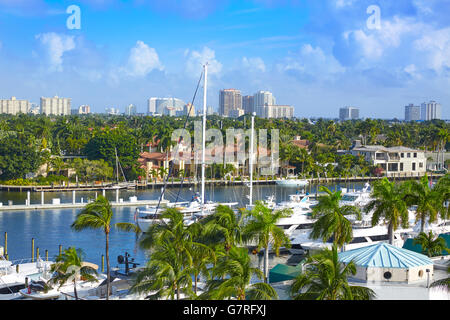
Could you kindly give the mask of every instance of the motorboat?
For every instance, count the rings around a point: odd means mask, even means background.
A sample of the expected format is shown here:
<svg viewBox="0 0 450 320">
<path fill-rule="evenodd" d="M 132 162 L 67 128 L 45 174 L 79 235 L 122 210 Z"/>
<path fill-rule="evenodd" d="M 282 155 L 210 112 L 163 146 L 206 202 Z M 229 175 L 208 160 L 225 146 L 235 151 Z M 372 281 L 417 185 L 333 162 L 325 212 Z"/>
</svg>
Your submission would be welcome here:
<svg viewBox="0 0 450 320">
<path fill-rule="evenodd" d="M 295 177 L 289 177 L 282 179 L 278 179 L 275 181 L 277 185 L 283 186 L 294 187 L 304 187 L 308 185 L 309 183 L 309 181 L 305 179 L 299 179 Z"/>
<path fill-rule="evenodd" d="M 351 242 L 343 246 L 343 251 L 345 251 L 372 245 L 381 242 L 389 242 L 388 229 L 387 225 L 367 226 L 361 226 L 353 225 L 353 238 Z M 306 231 L 291 239 L 291 244 L 290 253 L 295 254 L 302 254 L 306 251 L 317 251 L 326 248 L 331 249 L 333 242 L 333 236 L 324 243 L 322 239 L 310 240 L 310 232 Z M 407 234 L 412 231 L 412 227 L 407 229 L 399 229 L 394 232 L 394 245 L 398 247 L 402 247 Z"/>
<path fill-rule="evenodd" d="M 19 290 L 26 288 L 26 281 L 38 280 L 43 277 L 43 278 L 50 277 L 50 267 L 53 262 L 43 261 L 39 257 L 36 262 L 26 262 L 30 260 L 9 261 L 0 256 L 0 300 L 8 300 L 20 298 Z"/>
<path fill-rule="evenodd" d="M 233 203 L 219 203 L 208 201 L 203 204 L 199 195 L 193 195 L 191 202 L 184 202 L 168 203 L 163 207 L 157 208 L 157 206 L 146 206 L 145 210 L 136 209 L 135 220 L 140 229 L 145 232 L 152 225 L 156 223 L 167 222 L 167 219 L 161 218 L 166 208 L 176 208 L 184 215 L 184 224 L 189 225 L 200 219 L 213 213 L 218 205 L 234 206 L 238 204 L 237 202 Z"/>
</svg>

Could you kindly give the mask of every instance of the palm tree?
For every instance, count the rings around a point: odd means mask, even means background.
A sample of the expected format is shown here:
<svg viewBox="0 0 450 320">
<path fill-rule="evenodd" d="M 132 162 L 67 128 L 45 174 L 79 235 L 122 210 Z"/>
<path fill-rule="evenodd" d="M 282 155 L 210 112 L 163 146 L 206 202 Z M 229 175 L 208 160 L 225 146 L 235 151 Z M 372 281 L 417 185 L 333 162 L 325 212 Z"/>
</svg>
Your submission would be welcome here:
<svg viewBox="0 0 450 320">
<path fill-rule="evenodd" d="M 426 175 L 418 181 L 409 181 L 404 184 L 405 192 L 406 192 L 405 199 L 408 206 L 417 205 L 416 214 L 416 223 L 421 222 L 421 232 L 425 231 L 425 225 L 427 218 L 429 223 L 434 223 L 437 219 L 438 212 L 444 213 L 443 206 L 442 195 L 439 188 L 430 188 L 428 177 Z"/>
<path fill-rule="evenodd" d="M 371 212 L 373 209 L 372 222 L 372 226 L 376 226 L 382 218 L 388 226 L 389 242 L 392 245 L 394 241 L 394 232 L 400 225 L 404 228 L 408 228 L 408 211 L 407 206 L 404 200 L 404 191 L 401 186 L 389 181 L 386 177 L 376 183 L 375 184 L 371 196 L 373 199 L 367 205 L 365 209 L 366 212 Z"/>
<path fill-rule="evenodd" d="M 422 232 L 414 239 L 413 244 L 419 244 L 422 249 L 422 253 L 426 254 L 429 257 L 438 256 L 444 251 L 450 251 L 446 247 L 446 243 L 444 238 L 435 236 L 432 231 L 429 231 L 429 234 Z"/>
<path fill-rule="evenodd" d="M 87 204 L 83 210 L 79 213 L 71 226 L 74 231 L 81 231 L 87 229 L 101 229 L 105 233 L 106 247 L 105 245 L 107 270 L 107 292 L 106 299 L 109 300 L 110 288 L 110 273 L 109 250 L 109 236 L 111 229 L 111 224 L 113 216 L 112 206 L 106 198 L 100 195 L 94 202 Z M 113 226 L 118 229 L 127 232 L 131 231 L 137 233 L 141 230 L 135 225 L 131 223 L 115 223 Z"/>
<path fill-rule="evenodd" d="M 99 281 L 95 277 L 97 274 L 96 269 L 82 261 L 83 257 L 83 253 L 81 249 L 76 249 L 73 247 L 69 247 L 71 248 L 66 249 L 55 259 L 55 263 L 51 265 L 51 271 L 55 273 L 51 279 L 50 279 L 49 283 L 54 284 L 59 284 L 59 288 L 69 281 L 73 282 L 74 288 L 74 295 L 76 300 L 78 300 L 78 296 L 76 287 L 77 283 L 77 280 L 81 278 L 86 281 L 95 282 Z"/>
<path fill-rule="evenodd" d="M 371 300 L 375 298 L 375 293 L 371 289 L 360 286 L 351 286 L 348 282 L 348 276 L 356 274 L 356 267 L 353 261 L 346 265 L 339 262 L 338 255 L 338 248 L 334 243 L 331 250 L 326 248 L 317 254 L 308 257 L 304 265 L 304 272 L 298 275 L 291 286 L 290 293 L 294 300 Z"/>
<path fill-rule="evenodd" d="M 206 238 L 208 238 L 209 242 L 222 243 L 226 252 L 227 252 L 233 247 L 242 243 L 242 231 L 243 217 L 242 213 L 239 218 L 229 206 L 220 205 L 215 209 L 215 213 L 203 219 L 201 223 L 204 225 L 204 233 Z"/>
<path fill-rule="evenodd" d="M 326 195 L 319 196 L 318 203 L 314 208 L 312 213 L 312 217 L 317 219 L 313 226 L 310 237 L 313 239 L 317 239 L 322 238 L 323 242 L 325 242 L 333 236 L 333 243 L 339 248 L 343 248 L 345 243 L 349 243 L 353 238 L 352 223 L 345 217 L 349 215 L 356 215 L 357 219 L 361 219 L 361 214 L 359 209 L 355 206 L 345 205 L 341 206 L 340 202 L 342 198 L 341 191 L 332 192 L 328 188 L 321 186 L 319 190 L 326 193 Z"/>
<path fill-rule="evenodd" d="M 278 210 L 274 212 L 269 208 L 264 205 L 261 201 L 257 201 L 255 207 L 249 212 L 244 213 L 248 217 L 248 221 L 244 227 L 242 236 L 245 243 L 249 243 L 253 241 L 257 242 L 257 250 L 264 248 L 264 282 L 268 283 L 269 263 L 269 250 L 270 246 L 275 250 L 277 257 L 279 254 L 279 250 L 281 246 L 290 247 L 290 242 L 289 238 L 285 233 L 283 229 L 277 226 L 278 221 L 282 218 L 287 217 L 292 215 L 292 210 L 288 209 Z"/>
<path fill-rule="evenodd" d="M 141 293 L 151 293 L 145 298 L 154 300 L 161 298 L 180 299 L 180 294 L 183 292 L 191 296 L 193 291 L 191 290 L 192 284 L 191 272 L 192 260 L 191 256 L 187 254 L 187 250 L 179 251 L 177 247 L 173 242 L 163 239 L 156 244 L 146 267 L 137 273 L 130 291 Z"/>
<path fill-rule="evenodd" d="M 199 296 L 200 299 L 206 299 L 221 300 L 225 299 L 250 300 L 268 300 L 279 298 L 276 292 L 268 283 L 255 283 L 250 285 L 251 278 L 255 275 L 261 280 L 263 277 L 262 272 L 257 268 L 251 267 L 251 261 L 246 248 L 232 247 L 227 255 L 222 255 L 213 271 L 215 278 L 207 282 L 206 288 L 206 292 Z"/>
</svg>

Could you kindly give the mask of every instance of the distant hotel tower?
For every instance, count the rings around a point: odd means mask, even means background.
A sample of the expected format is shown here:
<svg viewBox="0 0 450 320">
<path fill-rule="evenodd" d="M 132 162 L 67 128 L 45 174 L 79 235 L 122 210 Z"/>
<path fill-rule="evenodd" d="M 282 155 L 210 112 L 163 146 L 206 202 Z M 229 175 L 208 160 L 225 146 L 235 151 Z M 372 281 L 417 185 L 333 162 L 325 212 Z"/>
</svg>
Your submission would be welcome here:
<svg viewBox="0 0 450 320">
<path fill-rule="evenodd" d="M 242 109 L 242 97 L 241 92 L 240 90 L 230 89 L 225 89 L 220 91 L 219 102 L 219 114 L 223 116 L 231 116 L 231 111 L 234 110 L 238 109 Z"/>
<path fill-rule="evenodd" d="M 70 115 L 71 113 L 71 99 L 69 98 L 60 98 L 56 96 L 52 98 L 49 98 L 41 97 L 40 102 L 41 114 L 50 115 Z"/>
<path fill-rule="evenodd" d="M 430 101 L 429 103 L 422 103 L 421 108 L 421 120 L 425 121 L 429 121 L 435 119 L 441 119 L 441 104 L 438 103 L 434 101 Z"/>
<path fill-rule="evenodd" d="M 16 97 L 13 97 L 9 100 L 0 100 L 0 113 L 5 114 L 10 114 L 15 115 L 19 113 L 22 113 L 27 114 L 30 110 L 30 105 L 29 101 L 25 100 L 17 100 Z"/>
<path fill-rule="evenodd" d="M 82 105 L 80 106 L 79 106 L 78 110 L 78 114 L 88 114 L 92 113 L 90 111 L 90 106 L 88 105 Z"/>
<path fill-rule="evenodd" d="M 340 121 L 353 120 L 359 119 L 359 109 L 354 107 L 345 107 L 340 109 L 339 115 Z"/>
<path fill-rule="evenodd" d="M 419 106 L 415 106 L 412 104 L 407 105 L 409 106 L 405 106 L 405 121 L 409 122 L 412 121 L 417 121 L 421 119 L 421 107 Z"/>
</svg>

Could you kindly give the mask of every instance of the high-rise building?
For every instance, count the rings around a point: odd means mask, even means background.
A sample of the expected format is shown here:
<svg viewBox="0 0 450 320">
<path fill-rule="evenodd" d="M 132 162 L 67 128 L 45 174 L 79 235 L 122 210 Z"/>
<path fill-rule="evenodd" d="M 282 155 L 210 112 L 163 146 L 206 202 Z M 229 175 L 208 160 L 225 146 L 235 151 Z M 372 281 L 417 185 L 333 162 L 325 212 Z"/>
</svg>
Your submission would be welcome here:
<svg viewBox="0 0 450 320">
<path fill-rule="evenodd" d="M 89 114 L 91 113 L 90 108 L 90 106 L 88 105 L 82 105 L 80 106 L 79 106 L 78 110 L 78 114 Z"/>
<path fill-rule="evenodd" d="M 129 116 L 136 115 L 136 110 L 137 112 L 136 106 L 132 104 L 131 104 L 127 106 L 125 110 L 125 115 Z"/>
<path fill-rule="evenodd" d="M 184 115 L 187 115 L 191 117 L 195 117 L 195 106 L 190 103 L 187 103 L 184 107 Z"/>
<path fill-rule="evenodd" d="M 272 106 L 276 105 L 276 100 L 272 93 L 268 91 L 260 91 L 256 93 L 255 93 L 253 97 L 254 97 L 253 102 L 253 112 L 256 112 L 257 117 L 265 118 L 269 117 L 269 113 L 268 106 Z"/>
<path fill-rule="evenodd" d="M 153 97 L 148 100 L 148 112 L 150 115 L 157 114 L 175 116 L 176 114 L 184 111 L 185 102 L 179 99 L 175 98 L 161 98 Z"/>
<path fill-rule="evenodd" d="M 354 107 L 343 107 L 345 108 L 340 108 L 339 117 L 341 121 L 352 120 L 360 119 L 359 118 L 359 109 Z"/>
<path fill-rule="evenodd" d="M 242 109 L 242 96 L 240 90 L 232 89 L 225 89 L 220 91 L 219 102 L 219 114 L 224 116 L 228 116 L 230 115 L 230 111 L 236 109 Z"/>
<path fill-rule="evenodd" d="M 71 113 L 71 99 L 69 98 L 61 98 L 57 96 L 56 96 L 52 98 L 41 97 L 40 101 L 41 113 L 41 114 L 50 115 L 70 115 Z"/>
<path fill-rule="evenodd" d="M 30 110 L 30 105 L 29 101 L 25 100 L 17 100 L 16 97 L 11 97 L 11 99 L 7 100 L 0 100 L 0 113 L 5 114 L 11 114 L 16 115 L 14 114 L 22 113 L 27 114 Z"/>
<path fill-rule="evenodd" d="M 434 101 L 430 101 L 429 103 L 422 103 L 421 108 L 421 120 L 428 121 L 435 119 L 441 119 L 441 104 L 438 103 Z"/>
<path fill-rule="evenodd" d="M 257 115 L 262 118 L 282 118 L 289 119 L 293 117 L 294 110 L 294 106 L 284 105 L 265 105 L 267 106 L 262 106 L 258 107 Z"/>
<path fill-rule="evenodd" d="M 242 97 L 242 108 L 243 108 L 245 113 L 248 114 L 252 114 L 254 111 L 255 113 L 254 102 L 254 96 L 248 95 Z"/>
<path fill-rule="evenodd" d="M 412 104 L 407 105 L 409 106 L 405 106 L 405 121 L 409 122 L 410 121 L 417 121 L 421 119 L 421 107 L 419 106 L 415 106 Z"/>
<path fill-rule="evenodd" d="M 109 107 L 105 108 L 105 110 L 108 115 L 119 115 L 120 113 L 120 112 L 119 108 L 112 107 Z"/>
</svg>

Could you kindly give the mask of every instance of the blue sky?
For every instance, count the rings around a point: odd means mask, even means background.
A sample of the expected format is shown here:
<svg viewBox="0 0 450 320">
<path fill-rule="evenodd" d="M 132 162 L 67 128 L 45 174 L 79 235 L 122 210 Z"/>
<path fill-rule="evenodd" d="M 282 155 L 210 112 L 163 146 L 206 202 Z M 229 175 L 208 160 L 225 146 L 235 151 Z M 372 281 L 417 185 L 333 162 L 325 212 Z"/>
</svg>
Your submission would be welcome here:
<svg viewBox="0 0 450 320">
<path fill-rule="evenodd" d="M 74 1 L 28 0 L 0 0 L 0 98 L 14 96 L 37 103 L 40 97 L 57 95 L 72 98 L 73 107 L 89 103 L 94 112 L 103 112 L 105 107 L 117 106 L 123 111 L 128 103 L 136 104 L 139 112 L 145 112 L 148 98 L 152 96 L 175 97 L 190 101 L 204 61 L 210 62 L 208 104 L 217 109 L 219 89 L 236 87 L 245 95 L 261 90 L 271 90 L 279 103 L 295 105 L 295 115 L 299 117 L 337 117 L 339 108 L 346 105 L 360 107 L 361 117 L 404 118 L 404 106 L 410 103 L 418 104 L 434 99 L 442 104 L 444 118 L 450 119 L 450 0 L 251 0 L 240 1 L 230 0 L 84 0 Z M 66 8 L 77 4 L 81 10 L 81 30 L 68 30 Z M 372 14 L 366 10 L 371 4 L 380 8 L 380 29 L 373 29 L 366 23 Z"/>
</svg>

